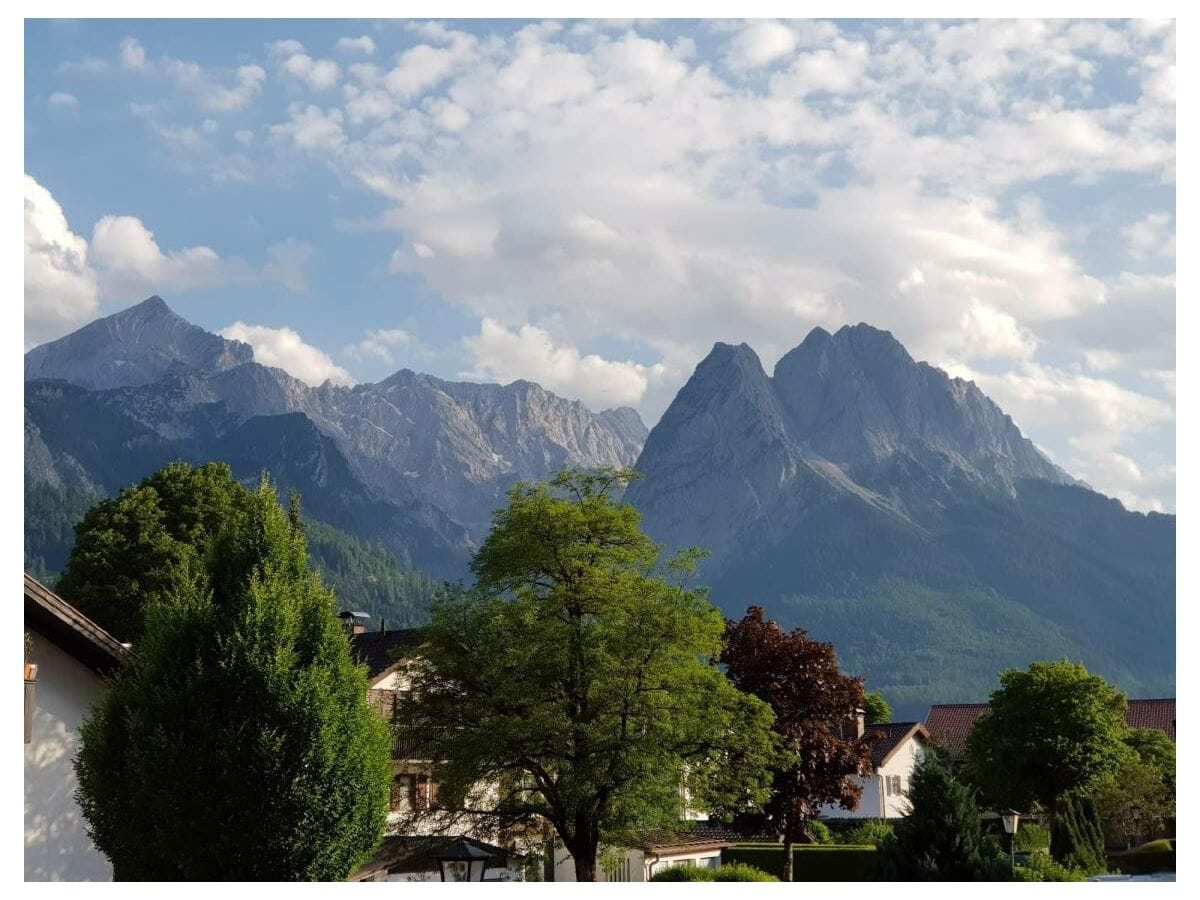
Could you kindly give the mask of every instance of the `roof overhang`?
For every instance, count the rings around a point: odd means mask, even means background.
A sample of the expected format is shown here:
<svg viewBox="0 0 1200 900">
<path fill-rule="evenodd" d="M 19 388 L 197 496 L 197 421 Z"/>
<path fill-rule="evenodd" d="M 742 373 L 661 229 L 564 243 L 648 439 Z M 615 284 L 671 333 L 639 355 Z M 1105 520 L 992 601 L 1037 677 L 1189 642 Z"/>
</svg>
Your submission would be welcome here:
<svg viewBox="0 0 1200 900">
<path fill-rule="evenodd" d="M 24 589 L 24 621 L 26 627 L 37 632 L 84 665 L 103 676 L 111 675 L 129 655 L 130 649 L 92 620 L 30 575 L 25 572 Z"/>
</svg>

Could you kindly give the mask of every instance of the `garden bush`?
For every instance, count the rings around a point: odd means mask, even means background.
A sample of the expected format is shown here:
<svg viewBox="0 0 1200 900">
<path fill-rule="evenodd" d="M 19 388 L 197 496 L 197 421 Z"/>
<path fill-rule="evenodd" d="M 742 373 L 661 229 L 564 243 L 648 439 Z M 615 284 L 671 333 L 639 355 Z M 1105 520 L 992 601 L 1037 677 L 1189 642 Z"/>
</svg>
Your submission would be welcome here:
<svg viewBox="0 0 1200 900">
<path fill-rule="evenodd" d="M 680 865 L 667 868 L 660 871 L 651 876 L 650 881 L 655 882 L 684 882 L 713 881 L 717 870 L 714 869 Z"/>
<path fill-rule="evenodd" d="M 1110 868 L 1125 874 L 1149 874 L 1157 872 L 1174 872 L 1176 868 L 1174 840 L 1161 839 L 1150 842 L 1132 850 L 1110 854 L 1108 860 Z"/>
<path fill-rule="evenodd" d="M 814 820 L 809 823 L 811 833 L 815 844 L 822 845 L 826 845 L 834 843 L 833 836 L 828 826 L 820 820 Z"/>
<path fill-rule="evenodd" d="M 793 848 L 793 881 L 862 881 L 871 880 L 874 869 L 875 848 L 871 846 L 826 845 L 804 845 Z M 781 844 L 737 845 L 724 851 L 722 857 L 724 863 L 746 863 L 777 877 L 783 877 L 784 863 L 783 849 Z"/>
<path fill-rule="evenodd" d="M 1076 869 L 1067 868 L 1054 860 L 1047 853 L 1035 852 L 1030 855 L 1026 861 L 1016 867 L 1014 871 L 1015 880 L 1030 882 L 1077 882 L 1086 880 L 1084 873 Z"/>
<path fill-rule="evenodd" d="M 862 822 L 850 830 L 842 834 L 839 843 L 854 845 L 868 845 L 876 847 L 894 833 L 894 826 L 889 822 L 882 820 L 868 820 Z"/>
<path fill-rule="evenodd" d="M 710 871 L 713 872 L 713 881 L 720 882 L 775 882 L 780 881 L 777 877 L 760 869 L 745 863 L 732 863 Z"/>
<path fill-rule="evenodd" d="M 1030 853 L 1042 850 L 1048 850 L 1050 846 L 1050 831 L 1037 823 L 1021 823 L 1015 838 L 1014 850 L 1019 853 L 1023 852 Z"/>
</svg>

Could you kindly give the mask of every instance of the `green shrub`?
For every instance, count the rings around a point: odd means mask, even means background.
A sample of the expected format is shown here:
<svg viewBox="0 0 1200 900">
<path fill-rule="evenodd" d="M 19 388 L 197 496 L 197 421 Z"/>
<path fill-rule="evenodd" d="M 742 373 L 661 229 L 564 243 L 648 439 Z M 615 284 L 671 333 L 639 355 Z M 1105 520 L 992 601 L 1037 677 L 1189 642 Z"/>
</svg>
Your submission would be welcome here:
<svg viewBox="0 0 1200 900">
<path fill-rule="evenodd" d="M 1015 880 L 1029 882 L 1077 882 L 1085 880 L 1085 874 L 1078 870 L 1065 867 L 1051 858 L 1047 853 L 1036 852 L 1031 854 L 1025 862 L 1017 866 L 1014 871 Z"/>
<path fill-rule="evenodd" d="M 866 820 L 841 835 L 840 843 L 854 845 L 868 845 L 876 847 L 894 833 L 894 827 L 891 823 L 884 820 Z"/>
<path fill-rule="evenodd" d="M 1110 868 L 1125 874 L 1149 874 L 1157 872 L 1172 872 L 1176 871 L 1175 844 L 1173 840 L 1162 839 L 1153 841 L 1129 851 L 1110 854 L 1108 860 Z"/>
<path fill-rule="evenodd" d="M 862 881 L 871 880 L 874 869 L 875 848 L 870 846 L 824 845 L 804 845 L 793 848 L 793 881 Z M 725 850 L 722 855 L 723 864 L 745 863 L 780 878 L 784 875 L 784 858 L 782 845 L 739 845 Z"/>
<path fill-rule="evenodd" d="M 775 876 L 758 868 L 745 863 L 732 863 L 710 871 L 714 873 L 713 881 L 720 882 L 776 882 L 780 880 Z"/>
<path fill-rule="evenodd" d="M 1037 823 L 1021 823 L 1015 838 L 1014 848 L 1016 852 L 1033 852 L 1041 850 L 1048 850 L 1050 846 L 1050 831 Z"/>
<path fill-rule="evenodd" d="M 1091 797 L 1072 790 L 1062 795 L 1057 802 L 1050 830 L 1050 851 L 1055 860 L 1068 867 L 1078 869 L 1088 874 L 1096 874 L 1106 870 L 1106 860 L 1103 833 L 1095 805 Z"/>
<path fill-rule="evenodd" d="M 826 845 L 834 843 L 833 837 L 830 830 L 827 825 L 819 820 L 814 820 L 809 823 L 810 829 L 814 842 L 819 845 Z"/>
<path fill-rule="evenodd" d="M 701 881 L 705 882 L 715 880 L 716 869 L 677 865 L 662 870 L 652 875 L 650 882 L 696 882 Z"/>
</svg>

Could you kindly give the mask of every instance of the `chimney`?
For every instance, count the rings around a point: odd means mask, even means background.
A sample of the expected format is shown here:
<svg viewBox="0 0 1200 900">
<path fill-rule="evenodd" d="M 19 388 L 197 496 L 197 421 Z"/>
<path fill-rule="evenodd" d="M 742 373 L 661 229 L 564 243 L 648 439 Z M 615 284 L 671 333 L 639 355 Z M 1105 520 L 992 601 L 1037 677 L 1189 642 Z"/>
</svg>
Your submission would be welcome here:
<svg viewBox="0 0 1200 900">
<path fill-rule="evenodd" d="M 848 717 L 842 728 L 842 734 L 844 738 L 851 739 L 862 739 L 865 733 L 865 710 L 861 708 L 856 708 L 853 715 Z"/>
<path fill-rule="evenodd" d="M 360 634 L 366 632 L 366 623 L 369 618 L 368 613 L 344 610 L 338 613 L 338 617 L 347 633 L 351 635 Z"/>
</svg>

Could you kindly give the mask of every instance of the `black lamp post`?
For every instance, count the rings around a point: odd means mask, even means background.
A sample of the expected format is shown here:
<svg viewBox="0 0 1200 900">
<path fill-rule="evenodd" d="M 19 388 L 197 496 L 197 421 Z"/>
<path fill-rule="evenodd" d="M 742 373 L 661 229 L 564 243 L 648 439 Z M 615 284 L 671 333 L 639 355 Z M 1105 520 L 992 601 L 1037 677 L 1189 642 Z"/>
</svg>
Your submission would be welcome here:
<svg viewBox="0 0 1200 900">
<path fill-rule="evenodd" d="M 448 846 L 446 850 L 436 856 L 439 866 L 442 881 L 470 882 L 480 882 L 493 855 L 463 839 L 459 840 Z"/>
<path fill-rule="evenodd" d="M 1010 868 L 1015 874 L 1015 838 L 1019 825 L 1020 814 L 1016 810 L 1009 809 L 1001 814 L 1004 830 L 1010 837 Z"/>
</svg>

